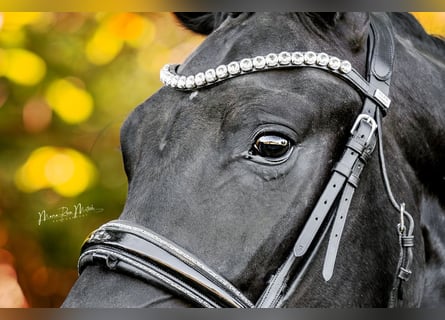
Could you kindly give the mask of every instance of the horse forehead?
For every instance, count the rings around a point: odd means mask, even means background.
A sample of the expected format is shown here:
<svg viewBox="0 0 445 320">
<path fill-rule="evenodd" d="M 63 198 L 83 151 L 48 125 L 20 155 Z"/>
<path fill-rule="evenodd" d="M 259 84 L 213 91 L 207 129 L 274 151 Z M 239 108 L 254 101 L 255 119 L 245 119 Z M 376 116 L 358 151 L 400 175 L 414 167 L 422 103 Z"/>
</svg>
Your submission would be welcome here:
<svg viewBox="0 0 445 320">
<path fill-rule="evenodd" d="M 294 51 L 298 49 L 322 49 L 323 45 L 317 45 L 317 41 L 310 32 L 293 13 L 254 13 L 256 14 L 246 15 L 242 19 L 227 20 L 216 30 L 206 38 L 203 42 L 185 61 L 181 66 L 180 71 L 187 73 L 195 73 L 204 71 L 209 68 L 214 68 L 221 64 L 226 64 L 233 60 L 238 60 L 244 58 L 253 57 L 270 53 L 278 53 L 282 51 Z"/>
</svg>

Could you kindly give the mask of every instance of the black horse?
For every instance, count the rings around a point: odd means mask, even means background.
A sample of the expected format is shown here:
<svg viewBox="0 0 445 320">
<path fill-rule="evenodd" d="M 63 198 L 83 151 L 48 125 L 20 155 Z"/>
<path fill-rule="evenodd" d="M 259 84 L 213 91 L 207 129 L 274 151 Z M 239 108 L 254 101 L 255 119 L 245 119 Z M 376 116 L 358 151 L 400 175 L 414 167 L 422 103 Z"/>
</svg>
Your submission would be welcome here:
<svg viewBox="0 0 445 320">
<path fill-rule="evenodd" d="M 120 219 L 94 233 L 86 244 L 80 261 L 81 275 L 62 306 L 143 307 L 210 306 L 356 307 L 415 306 L 445 306 L 445 99 L 445 42 L 427 34 L 410 14 L 299 14 L 295 13 L 211 14 L 177 14 L 183 24 L 193 31 L 209 36 L 181 67 L 168 66 L 162 70 L 162 78 L 167 85 L 136 109 L 122 126 L 121 139 L 124 163 L 129 182 L 128 198 Z"/>
</svg>

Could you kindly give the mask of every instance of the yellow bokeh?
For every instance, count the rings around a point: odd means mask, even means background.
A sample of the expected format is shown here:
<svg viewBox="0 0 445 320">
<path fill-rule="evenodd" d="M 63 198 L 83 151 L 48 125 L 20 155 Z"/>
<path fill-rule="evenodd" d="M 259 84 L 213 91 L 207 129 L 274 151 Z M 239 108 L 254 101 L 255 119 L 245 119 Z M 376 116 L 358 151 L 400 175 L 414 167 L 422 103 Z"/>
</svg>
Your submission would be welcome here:
<svg viewBox="0 0 445 320">
<path fill-rule="evenodd" d="M 88 158 L 75 150 L 67 148 L 59 148 L 47 146 L 33 151 L 25 163 L 16 173 L 15 178 L 15 182 L 18 188 L 25 192 L 34 192 L 46 188 L 51 188 L 62 196 L 69 197 L 74 197 L 83 192 L 95 182 L 96 170 L 94 166 Z"/>
<path fill-rule="evenodd" d="M 114 36 L 109 29 L 104 26 L 100 26 L 96 31 L 93 36 L 88 42 L 85 49 L 85 53 L 88 60 L 92 63 L 96 65 L 104 65 L 110 63 L 120 52 L 123 47 L 123 40 Z"/>
<path fill-rule="evenodd" d="M 2 28 L 6 30 L 10 30 L 19 29 L 26 25 L 32 24 L 37 22 L 43 18 L 44 14 L 40 12 L 3 12 L 2 15 L 3 20 L 3 24 Z"/>
<path fill-rule="evenodd" d="M 93 109 L 93 99 L 87 91 L 75 85 L 72 81 L 64 79 L 59 79 L 51 83 L 46 91 L 45 96 L 46 100 L 51 107 L 60 118 L 70 124 L 77 124 L 86 121 L 92 113 Z"/>
<path fill-rule="evenodd" d="M 112 33 L 116 36 L 124 40 L 130 40 L 135 39 L 141 36 L 143 32 L 144 26 L 144 19 L 138 15 L 133 13 L 122 13 L 112 16 L 107 22 L 107 26 Z"/>
<path fill-rule="evenodd" d="M 415 17 L 422 25 L 428 33 L 436 35 L 440 35 L 445 36 L 445 12 L 411 12 Z"/>
<path fill-rule="evenodd" d="M 24 47 L 26 43 L 27 38 L 26 33 L 24 29 L 12 29 L 10 30 L 1 30 L 0 35 L 0 46 L 3 48 L 11 48 Z"/>
<path fill-rule="evenodd" d="M 44 171 L 39 168 L 45 168 L 45 165 L 52 156 L 56 153 L 55 149 L 48 147 L 44 147 L 38 149 L 33 152 L 25 163 L 17 172 L 15 178 L 16 185 L 23 191 L 28 192 L 34 192 L 41 189 L 45 188 L 50 187 L 49 181 L 46 179 Z"/>
<path fill-rule="evenodd" d="M 125 43 L 136 48 L 144 44 L 151 43 L 154 38 L 156 28 L 152 22 L 137 14 L 133 13 L 120 13 L 111 15 L 103 14 L 97 15 L 99 26 L 87 43 L 85 49 L 87 60 L 96 65 L 105 65 L 111 62 L 116 58 L 123 48 Z"/>
<path fill-rule="evenodd" d="M 24 49 L 15 48 L 13 49 L 0 49 L 0 75 L 7 77 L 10 80 L 18 84 L 29 86 L 35 85 L 40 82 L 46 73 L 46 65 L 43 59 L 34 53 Z"/>
<path fill-rule="evenodd" d="M 150 21 L 139 15 L 134 13 L 120 13 L 112 16 L 107 20 L 105 25 L 115 37 L 119 38 L 126 41 L 130 46 L 136 47 L 140 46 L 142 42 L 145 43 L 150 43 L 153 41 L 155 33 L 155 28 L 154 24 Z"/>
<path fill-rule="evenodd" d="M 65 153 L 59 153 L 56 153 L 46 161 L 44 169 L 44 174 L 47 180 L 51 182 L 51 184 L 55 186 L 63 184 L 70 180 L 75 170 L 75 164 L 73 160 L 70 156 Z"/>
</svg>

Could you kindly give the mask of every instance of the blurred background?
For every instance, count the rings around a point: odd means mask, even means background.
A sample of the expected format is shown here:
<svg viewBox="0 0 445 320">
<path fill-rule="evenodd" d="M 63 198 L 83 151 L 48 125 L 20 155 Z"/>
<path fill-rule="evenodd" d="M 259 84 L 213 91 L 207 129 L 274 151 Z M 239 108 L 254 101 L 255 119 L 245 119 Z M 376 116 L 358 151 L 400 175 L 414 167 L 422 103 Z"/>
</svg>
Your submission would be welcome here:
<svg viewBox="0 0 445 320">
<path fill-rule="evenodd" d="M 0 305 L 11 299 L 11 306 L 59 307 L 77 277 L 76 265 L 80 247 L 87 234 L 106 221 L 118 217 L 126 199 L 127 183 L 122 164 L 119 139 L 120 126 L 132 109 L 160 88 L 159 70 L 165 63 L 182 61 L 204 38 L 183 29 L 170 13 L 6 13 L 0 13 Z M 429 33 L 445 35 L 445 13 L 415 13 Z M 23 293 L 15 285 L 18 281 Z"/>
</svg>

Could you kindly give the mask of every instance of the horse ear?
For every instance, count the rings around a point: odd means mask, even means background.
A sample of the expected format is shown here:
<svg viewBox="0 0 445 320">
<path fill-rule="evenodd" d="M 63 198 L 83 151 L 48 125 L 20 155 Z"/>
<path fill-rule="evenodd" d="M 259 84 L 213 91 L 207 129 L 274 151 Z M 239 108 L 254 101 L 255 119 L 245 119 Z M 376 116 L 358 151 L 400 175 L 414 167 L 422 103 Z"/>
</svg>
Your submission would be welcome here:
<svg viewBox="0 0 445 320">
<path fill-rule="evenodd" d="M 365 12 L 345 12 L 337 14 L 336 27 L 340 34 L 345 34 L 347 39 L 351 45 L 352 48 L 358 49 L 364 47 L 367 39 L 369 30 L 370 18 L 369 13 Z"/>
<path fill-rule="evenodd" d="M 320 27 L 331 27 L 335 25 L 337 20 L 339 17 L 340 13 L 338 12 L 308 12 L 307 15 L 311 18 L 315 25 L 319 26 Z"/>
<path fill-rule="evenodd" d="M 225 19 L 229 15 L 226 13 L 196 12 L 197 13 L 190 12 L 175 12 L 175 15 L 182 24 L 184 26 L 188 29 L 194 32 L 205 35 L 209 34 L 217 28 Z"/>
</svg>

